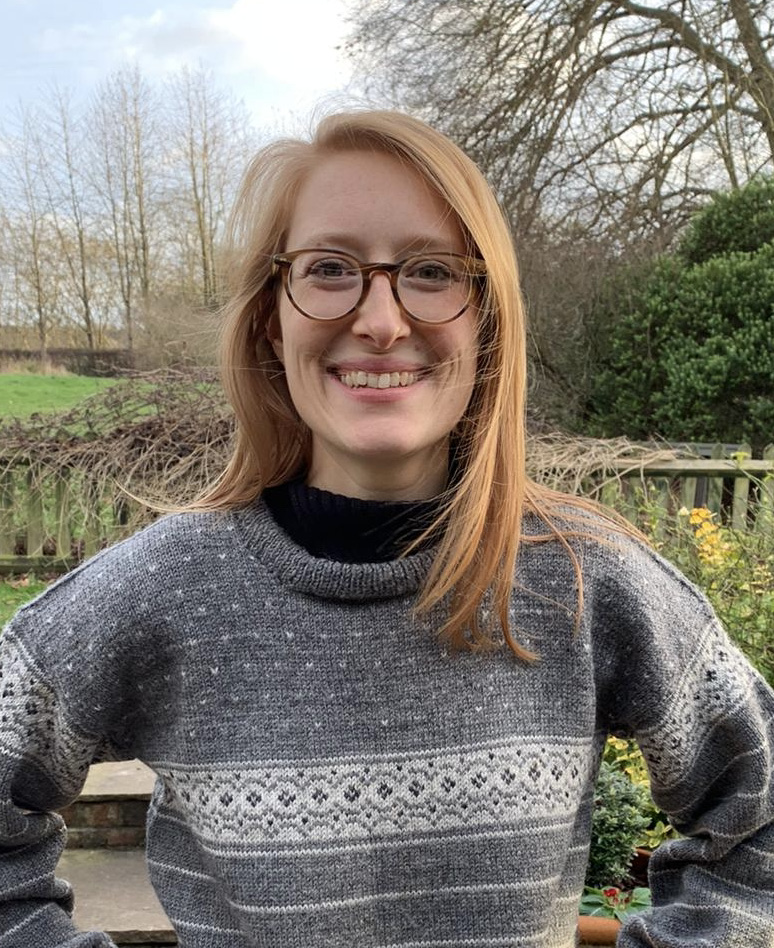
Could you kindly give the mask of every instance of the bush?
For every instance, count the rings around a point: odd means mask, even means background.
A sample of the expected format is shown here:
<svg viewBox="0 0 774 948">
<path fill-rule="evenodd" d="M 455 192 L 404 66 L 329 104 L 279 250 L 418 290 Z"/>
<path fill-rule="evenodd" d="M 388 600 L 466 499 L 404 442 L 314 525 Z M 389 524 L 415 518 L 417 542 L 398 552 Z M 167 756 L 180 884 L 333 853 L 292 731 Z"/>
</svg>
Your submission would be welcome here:
<svg viewBox="0 0 774 948">
<path fill-rule="evenodd" d="M 644 788 L 635 784 L 608 761 L 603 759 L 596 785 L 594 810 L 592 818 L 592 839 L 585 882 L 586 886 L 598 888 L 623 884 L 627 879 L 637 841 L 649 821 L 644 812 L 649 800 L 649 794 Z"/>
<path fill-rule="evenodd" d="M 736 252 L 753 252 L 767 243 L 774 241 L 774 178 L 753 179 L 741 190 L 715 195 L 711 203 L 695 216 L 679 244 L 678 253 L 689 264 L 702 263 L 714 257 Z"/>
<path fill-rule="evenodd" d="M 645 438 L 657 435 L 673 440 L 750 442 L 756 452 L 771 440 L 774 424 L 774 181 L 768 181 L 722 197 L 696 218 L 677 254 L 659 259 L 639 273 L 618 278 L 619 308 L 607 355 L 593 383 L 589 407 L 589 429 L 597 435 Z M 726 228 L 713 244 L 713 222 L 717 216 Z"/>
<path fill-rule="evenodd" d="M 649 850 L 654 850 L 663 842 L 679 835 L 670 823 L 667 815 L 655 805 L 650 794 L 650 780 L 645 761 L 641 751 L 635 741 L 612 737 L 607 740 L 603 759 L 642 791 L 643 802 L 640 810 L 646 822 L 634 845 Z"/>
</svg>

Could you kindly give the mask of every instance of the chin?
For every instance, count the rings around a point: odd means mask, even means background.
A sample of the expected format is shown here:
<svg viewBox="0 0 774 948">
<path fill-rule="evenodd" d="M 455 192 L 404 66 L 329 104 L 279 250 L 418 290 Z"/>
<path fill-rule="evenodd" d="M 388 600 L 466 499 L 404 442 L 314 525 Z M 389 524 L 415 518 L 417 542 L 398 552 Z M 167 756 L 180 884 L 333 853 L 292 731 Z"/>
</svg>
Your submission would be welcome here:
<svg viewBox="0 0 774 948">
<path fill-rule="evenodd" d="M 420 446 L 408 443 L 384 440 L 371 440 L 355 443 L 349 446 L 349 451 L 352 456 L 364 460 L 378 461 L 390 465 L 404 463 L 410 463 L 416 456 L 425 454 L 427 450 Z"/>
</svg>

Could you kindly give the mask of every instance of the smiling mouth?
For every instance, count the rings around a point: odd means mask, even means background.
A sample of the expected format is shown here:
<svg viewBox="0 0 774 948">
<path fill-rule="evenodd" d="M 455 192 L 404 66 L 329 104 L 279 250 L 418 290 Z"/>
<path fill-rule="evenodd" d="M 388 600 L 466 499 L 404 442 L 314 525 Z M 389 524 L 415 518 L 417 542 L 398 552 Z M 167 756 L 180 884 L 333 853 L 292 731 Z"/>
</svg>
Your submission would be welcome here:
<svg viewBox="0 0 774 948">
<path fill-rule="evenodd" d="M 350 388 L 386 389 L 411 386 L 422 378 L 422 373 L 413 371 L 373 373 L 360 370 L 341 373 L 334 373 L 343 384 Z"/>
</svg>

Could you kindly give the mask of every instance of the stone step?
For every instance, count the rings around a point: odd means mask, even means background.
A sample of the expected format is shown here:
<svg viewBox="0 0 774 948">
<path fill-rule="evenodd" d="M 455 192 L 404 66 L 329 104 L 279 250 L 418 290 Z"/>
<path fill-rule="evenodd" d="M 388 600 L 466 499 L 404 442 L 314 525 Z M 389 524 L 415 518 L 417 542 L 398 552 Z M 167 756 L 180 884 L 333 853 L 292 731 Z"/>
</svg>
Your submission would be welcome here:
<svg viewBox="0 0 774 948">
<path fill-rule="evenodd" d="M 145 839 L 145 824 L 148 804 L 155 780 L 154 772 L 138 761 L 110 762 L 95 765 L 91 767 L 81 795 L 73 804 L 62 811 L 68 830 L 68 848 L 81 849 L 143 847 Z"/>
<path fill-rule="evenodd" d="M 72 884 L 75 895 L 74 922 L 81 931 L 106 931 L 118 945 L 131 945 L 135 948 L 164 945 L 177 945 L 177 940 L 171 925 L 153 890 L 148 877 L 143 850 L 120 851 L 79 849 L 65 851 L 58 865 L 56 874 Z"/>
</svg>

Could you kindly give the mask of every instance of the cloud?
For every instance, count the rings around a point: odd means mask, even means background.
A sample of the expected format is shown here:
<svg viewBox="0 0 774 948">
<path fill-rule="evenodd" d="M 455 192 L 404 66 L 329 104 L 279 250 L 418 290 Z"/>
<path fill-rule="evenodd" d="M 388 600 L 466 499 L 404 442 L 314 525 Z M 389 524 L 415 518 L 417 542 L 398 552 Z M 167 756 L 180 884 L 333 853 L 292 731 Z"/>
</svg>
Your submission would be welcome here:
<svg viewBox="0 0 774 948">
<path fill-rule="evenodd" d="M 119 10 L 137 10 L 137 5 L 116 0 L 100 18 L 81 16 L 79 21 L 60 28 L 50 27 L 35 37 L 39 51 L 50 61 L 73 64 L 75 87 L 91 87 L 126 62 L 136 63 L 145 75 L 153 79 L 187 66 L 195 68 L 201 65 L 212 71 L 218 83 L 228 87 L 245 102 L 259 125 L 278 125 L 289 113 L 309 112 L 321 98 L 346 86 L 351 70 L 339 49 L 347 32 L 344 17 L 346 0 L 211 0 L 163 3 L 155 8 L 146 5 L 147 15 L 120 15 Z M 72 67 L 67 84 L 72 82 Z"/>
<path fill-rule="evenodd" d="M 225 76 L 249 73 L 297 89 L 328 88 L 346 82 L 348 71 L 344 58 L 334 49 L 344 36 L 343 0 L 282 0 L 278 2 L 258 0 L 237 0 L 226 7 L 205 6 L 195 9 L 193 5 L 160 7 L 147 17 L 125 16 L 112 20 L 77 23 L 65 29 L 49 28 L 37 36 L 40 50 L 59 57 L 77 53 L 90 68 L 101 64 L 106 71 L 123 62 L 134 61 L 147 73 L 156 74 L 177 70 L 182 66 L 203 63 Z"/>
<path fill-rule="evenodd" d="M 347 80 L 348 69 L 342 55 L 336 48 L 342 41 L 346 30 L 343 18 L 343 0 L 284 0 L 280 2 L 258 3 L 253 0 L 236 0 L 229 9 L 210 11 L 211 23 L 223 37 L 229 37 L 238 51 L 237 70 L 260 69 L 272 78 L 294 86 L 306 88 L 313 86 L 329 88 Z"/>
</svg>

